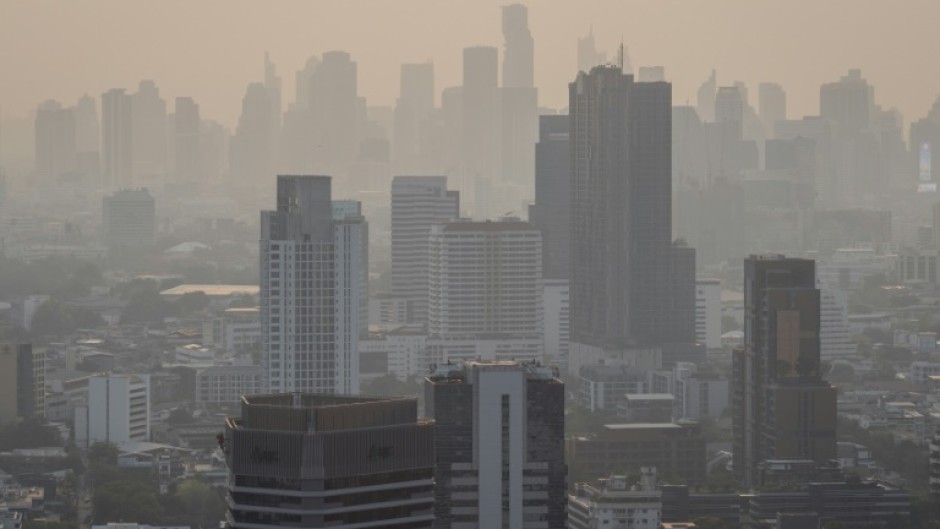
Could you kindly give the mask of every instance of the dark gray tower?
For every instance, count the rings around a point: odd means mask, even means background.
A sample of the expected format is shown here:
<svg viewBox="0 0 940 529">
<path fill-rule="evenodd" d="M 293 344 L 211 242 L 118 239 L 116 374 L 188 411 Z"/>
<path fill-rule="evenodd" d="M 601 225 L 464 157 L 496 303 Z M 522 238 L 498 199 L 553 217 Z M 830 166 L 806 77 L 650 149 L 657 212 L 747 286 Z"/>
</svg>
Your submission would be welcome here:
<svg viewBox="0 0 940 529">
<path fill-rule="evenodd" d="M 665 82 L 635 83 L 631 75 L 624 75 L 618 66 L 595 67 L 588 73 L 581 72 L 570 86 L 571 225 L 570 276 L 572 357 L 588 358 L 621 357 L 630 348 L 694 342 L 694 250 L 672 242 L 671 205 L 671 84 Z M 581 362 L 575 359 L 570 367 L 577 370 Z"/>
<path fill-rule="evenodd" d="M 569 117 L 565 115 L 548 115 L 539 117 L 539 140 L 535 147 L 535 204 L 530 208 L 529 221 L 541 228 L 543 239 L 543 278 L 567 280 L 569 272 L 570 202 L 571 197 L 569 143 Z"/>
</svg>

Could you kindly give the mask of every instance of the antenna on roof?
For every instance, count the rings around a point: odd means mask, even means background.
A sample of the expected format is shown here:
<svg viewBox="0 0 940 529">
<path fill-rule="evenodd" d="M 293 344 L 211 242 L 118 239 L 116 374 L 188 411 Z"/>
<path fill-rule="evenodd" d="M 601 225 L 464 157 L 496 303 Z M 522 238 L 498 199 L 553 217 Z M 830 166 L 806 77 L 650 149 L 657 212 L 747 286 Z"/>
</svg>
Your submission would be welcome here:
<svg viewBox="0 0 940 529">
<path fill-rule="evenodd" d="M 623 36 L 621 36 L 621 42 L 618 51 L 618 65 L 622 73 L 624 64 L 624 56 L 625 54 L 623 40 Z"/>
</svg>

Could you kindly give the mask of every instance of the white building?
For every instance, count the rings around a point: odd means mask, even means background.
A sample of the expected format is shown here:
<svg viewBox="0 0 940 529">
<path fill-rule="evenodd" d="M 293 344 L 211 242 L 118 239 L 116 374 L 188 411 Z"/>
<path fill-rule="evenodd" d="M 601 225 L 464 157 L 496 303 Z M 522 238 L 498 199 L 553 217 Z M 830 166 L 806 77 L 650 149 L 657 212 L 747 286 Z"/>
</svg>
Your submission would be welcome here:
<svg viewBox="0 0 940 529">
<path fill-rule="evenodd" d="M 940 375 L 940 363 L 924 361 L 915 361 L 911 363 L 910 370 L 910 382 L 916 384 L 924 385 L 930 383 L 930 376 Z"/>
<path fill-rule="evenodd" d="M 224 311 L 222 315 L 204 324 L 203 335 L 203 345 L 213 346 L 227 352 L 236 352 L 240 350 L 254 348 L 260 346 L 261 338 L 260 309 L 253 307 L 245 308 L 230 308 Z"/>
<path fill-rule="evenodd" d="M 641 483 L 629 485 L 626 475 L 614 475 L 589 483 L 575 483 L 575 493 L 568 496 L 568 529 L 592 529 L 596 528 L 615 529 L 660 529 L 662 505 L 661 492 L 656 489 L 656 468 L 644 466 L 641 470 Z"/>
<path fill-rule="evenodd" d="M 103 240 L 109 249 L 130 248 L 139 248 L 151 246 L 155 243 L 156 225 L 155 200 L 145 188 L 140 189 L 125 189 L 103 198 Z"/>
<path fill-rule="evenodd" d="M 696 340 L 708 349 L 716 349 L 721 348 L 721 321 L 722 317 L 721 296 L 721 281 L 716 279 L 696 279 L 696 301 L 695 316 Z"/>
<path fill-rule="evenodd" d="M 432 226 L 458 218 L 460 202 L 459 191 L 447 190 L 447 176 L 395 176 L 391 186 L 391 251 L 392 273 L 392 296 L 407 303 L 407 322 L 425 322 L 427 318 L 428 282 L 428 241 Z"/>
<path fill-rule="evenodd" d="M 150 381 L 148 375 L 111 375 L 95 376 L 88 379 L 88 394 L 85 406 L 75 406 L 75 428 L 76 444 L 81 447 L 87 447 L 97 442 L 106 442 L 116 444 L 126 443 L 132 441 L 150 441 Z"/>
<path fill-rule="evenodd" d="M 218 405 L 222 404 L 237 405 L 242 395 L 256 395 L 264 392 L 264 382 L 263 369 L 259 366 L 213 366 L 198 370 L 196 376 L 195 399 L 197 403 Z"/>
<path fill-rule="evenodd" d="M 843 291 L 822 288 L 821 292 L 820 309 L 820 336 L 821 358 L 827 361 L 852 359 L 857 357 L 857 345 L 852 339 L 852 335 L 848 321 L 847 302 L 847 294 Z"/>
<path fill-rule="evenodd" d="M 545 356 L 546 360 L 559 366 L 563 370 L 567 370 L 570 334 L 569 289 L 567 280 L 546 280 L 544 281 L 543 300 L 544 327 L 543 331 Z"/>
<path fill-rule="evenodd" d="M 474 336 L 494 334 L 531 337 L 541 343 L 543 338 L 543 324 L 542 241 L 540 231 L 532 224 L 514 219 L 505 219 L 497 222 L 455 222 L 434 226 L 431 230 L 429 254 L 429 333 L 433 336 Z"/>
<path fill-rule="evenodd" d="M 360 368 L 361 375 L 364 379 L 390 374 L 403 381 L 410 376 L 425 374 L 428 372 L 428 339 L 426 333 L 406 328 L 402 328 L 384 333 L 375 333 L 359 340 Z"/>
<path fill-rule="evenodd" d="M 262 359 L 268 391 L 274 393 L 297 391 L 348 394 L 358 394 L 359 380 L 358 347 L 362 294 L 367 285 L 362 284 L 364 223 L 361 218 L 346 217 L 341 221 L 334 221 L 331 197 L 331 178 L 324 176 L 279 176 L 277 180 L 277 210 L 261 212 L 261 313 Z"/>
</svg>

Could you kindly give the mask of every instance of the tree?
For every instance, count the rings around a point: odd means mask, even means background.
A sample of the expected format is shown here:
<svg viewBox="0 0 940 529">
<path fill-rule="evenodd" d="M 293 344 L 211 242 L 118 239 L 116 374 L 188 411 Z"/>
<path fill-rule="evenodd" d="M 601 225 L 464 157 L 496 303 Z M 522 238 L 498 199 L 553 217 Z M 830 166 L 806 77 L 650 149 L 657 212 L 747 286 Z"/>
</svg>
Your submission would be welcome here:
<svg viewBox="0 0 940 529">
<path fill-rule="evenodd" d="M 62 446 L 63 442 L 56 429 L 49 426 L 41 420 L 36 418 L 28 418 L 17 422 L 12 422 L 5 425 L 0 425 L 0 451 L 7 451 L 20 448 L 28 448 L 58 446 Z"/>
<path fill-rule="evenodd" d="M 163 512 L 155 491 L 143 483 L 131 481 L 112 481 L 98 484 L 92 498 L 94 520 L 99 523 L 110 522 L 134 522 L 158 526 L 163 517 Z"/>
<path fill-rule="evenodd" d="M 96 442 L 89 447 L 88 454 L 89 463 L 101 463 L 111 465 L 117 465 L 118 450 L 117 447 L 113 444 L 105 442 Z"/>
<path fill-rule="evenodd" d="M 191 423 L 193 420 L 193 418 L 189 411 L 184 408 L 174 408 L 170 413 L 167 419 L 167 423 L 172 426 Z"/>
<path fill-rule="evenodd" d="M 209 306 L 210 300 L 206 293 L 202 291 L 198 291 L 194 292 L 189 292 L 184 294 L 176 301 L 176 305 L 181 315 L 189 315 L 205 309 Z"/>
</svg>

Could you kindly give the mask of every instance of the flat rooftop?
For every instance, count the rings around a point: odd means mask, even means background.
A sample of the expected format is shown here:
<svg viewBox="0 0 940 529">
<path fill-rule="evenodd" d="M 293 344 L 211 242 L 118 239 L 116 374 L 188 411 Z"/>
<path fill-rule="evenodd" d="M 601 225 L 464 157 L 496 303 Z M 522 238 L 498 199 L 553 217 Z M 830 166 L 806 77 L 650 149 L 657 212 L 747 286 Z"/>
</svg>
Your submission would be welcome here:
<svg viewBox="0 0 940 529">
<path fill-rule="evenodd" d="M 162 296 L 173 297 L 181 296 L 188 293 L 203 292 L 210 297 L 225 297 L 243 294 L 255 296 L 259 294 L 261 288 L 257 285 L 242 285 L 220 284 L 183 284 L 172 288 L 165 290 L 160 293 Z"/>
</svg>

